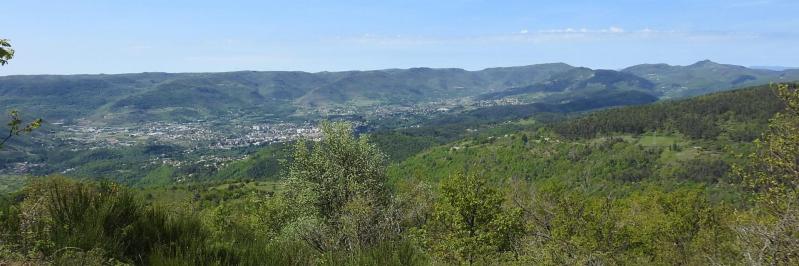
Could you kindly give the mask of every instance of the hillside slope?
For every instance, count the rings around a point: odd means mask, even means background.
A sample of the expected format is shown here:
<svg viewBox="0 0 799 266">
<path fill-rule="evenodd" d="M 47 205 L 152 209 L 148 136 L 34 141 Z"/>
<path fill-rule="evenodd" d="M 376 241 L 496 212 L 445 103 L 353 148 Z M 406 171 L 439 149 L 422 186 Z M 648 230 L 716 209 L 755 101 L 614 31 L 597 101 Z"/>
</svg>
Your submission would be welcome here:
<svg viewBox="0 0 799 266">
<path fill-rule="evenodd" d="M 476 135 L 427 149 L 396 164 L 391 169 L 392 176 L 397 179 L 415 178 L 425 180 L 437 180 L 462 172 L 472 172 L 496 180 L 518 179 L 535 180 L 567 180 L 591 183 L 637 181 L 647 179 L 675 179 L 692 182 L 736 182 L 729 174 L 730 164 L 738 160 L 733 153 L 742 153 L 751 147 L 751 141 L 762 133 L 772 116 L 785 108 L 770 86 L 761 86 L 677 101 L 670 101 L 641 106 L 620 108 L 596 112 L 582 117 L 546 124 L 538 124 L 515 131 L 500 131 L 496 134 Z"/>
<path fill-rule="evenodd" d="M 650 65 L 633 66 L 622 71 L 595 70 L 558 63 L 468 71 L 461 69 L 439 69 L 423 68 L 311 73 L 291 71 L 249 71 L 214 73 L 150 73 L 103 75 L 66 75 L 0 76 L 0 110 L 19 109 L 25 113 L 43 117 L 48 121 L 87 119 L 88 121 L 116 124 L 143 121 L 181 121 L 214 118 L 224 114 L 251 113 L 284 119 L 298 114 L 299 110 L 322 110 L 334 107 L 401 105 L 411 105 L 453 99 L 497 100 L 507 98 L 517 98 L 525 101 L 551 104 L 585 100 L 610 94 L 645 94 L 659 98 L 672 98 L 702 94 L 746 85 L 799 79 L 799 70 L 774 71 L 749 69 L 741 66 L 725 65 L 704 61 L 688 66 Z"/>
<path fill-rule="evenodd" d="M 629 67 L 621 71 L 630 73 L 646 79 L 656 84 L 656 90 L 661 93 L 667 98 L 674 98 L 694 96 L 712 92 L 763 84 L 771 82 L 787 82 L 799 80 L 799 71 L 791 70 L 779 71 L 747 68 L 742 66 L 716 63 L 708 60 L 704 60 L 685 66 L 676 66 L 664 64 L 643 64 Z"/>
<path fill-rule="evenodd" d="M 632 152 L 640 146 L 658 146 L 657 154 L 637 153 L 631 156 L 648 156 L 647 168 L 656 163 L 676 172 L 675 160 L 681 160 L 685 167 L 705 167 L 697 164 L 714 164 L 707 167 L 723 167 L 724 173 L 713 172 L 713 178 L 722 178 L 728 169 L 721 160 L 721 150 L 724 145 L 749 143 L 763 131 L 771 115 L 785 108 L 769 86 L 759 86 L 676 101 L 668 101 L 632 107 L 625 107 L 599 111 L 573 118 L 548 118 L 547 114 L 560 113 L 564 115 L 572 112 L 588 110 L 586 106 L 565 104 L 557 105 L 536 104 L 485 108 L 432 120 L 419 127 L 375 132 L 369 136 L 397 165 L 391 169 L 395 178 L 427 176 L 436 179 L 479 165 L 486 175 L 497 178 L 506 177 L 544 177 L 558 175 L 570 175 L 576 159 L 599 160 L 621 151 Z M 265 149 L 256 155 L 220 170 L 217 179 L 238 178 L 277 178 L 280 171 L 276 162 L 287 160 L 287 152 L 277 149 Z M 603 142 L 601 149 L 585 149 Z M 607 100 L 631 98 L 609 96 Z M 679 151 L 673 149 L 672 144 L 679 146 Z M 523 136 L 527 136 L 528 142 L 524 143 Z M 693 147 L 705 147 L 694 151 Z M 587 167 L 592 161 L 584 161 Z M 704 180 L 710 177 L 694 177 Z"/>
<path fill-rule="evenodd" d="M 0 77 L 0 109 L 20 109 L 27 113 L 35 113 L 49 120 L 88 118 L 110 122 L 145 119 L 164 119 L 171 120 L 204 118 L 229 111 L 246 109 L 251 111 L 282 116 L 292 113 L 295 107 L 311 107 L 333 105 L 345 105 L 412 104 L 468 96 L 509 87 L 530 85 L 572 67 L 564 64 L 545 64 L 531 66 L 473 71 L 458 69 L 435 69 L 425 68 L 313 73 L 272 71 L 268 72 L 249 71 L 217 73 L 150 73 L 107 75 L 70 75 L 60 76 L 44 75 Z M 117 117 L 113 121 L 107 117 Z"/>
</svg>

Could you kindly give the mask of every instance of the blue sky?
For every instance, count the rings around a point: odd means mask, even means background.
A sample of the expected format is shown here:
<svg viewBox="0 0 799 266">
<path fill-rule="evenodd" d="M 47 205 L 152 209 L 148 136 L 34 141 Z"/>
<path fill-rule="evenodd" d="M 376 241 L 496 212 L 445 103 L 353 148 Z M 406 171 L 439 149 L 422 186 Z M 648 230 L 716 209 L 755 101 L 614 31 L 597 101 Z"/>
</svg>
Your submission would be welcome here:
<svg viewBox="0 0 799 266">
<path fill-rule="evenodd" d="M 18 54 L 9 65 L 0 68 L 0 75 L 23 74 L 122 73 L 152 71 L 177 72 L 206 72 L 248 70 L 284 70 L 329 71 L 419 67 L 456 67 L 474 70 L 488 67 L 560 62 L 581 66 L 615 69 L 641 63 L 666 63 L 683 65 L 704 59 L 740 65 L 799 65 L 799 0 L 700 0 L 538 1 L 488 1 L 468 0 L 446 1 L 199 1 L 62 1 L 4 0 L 0 26 L 0 38 L 10 39 Z"/>
</svg>

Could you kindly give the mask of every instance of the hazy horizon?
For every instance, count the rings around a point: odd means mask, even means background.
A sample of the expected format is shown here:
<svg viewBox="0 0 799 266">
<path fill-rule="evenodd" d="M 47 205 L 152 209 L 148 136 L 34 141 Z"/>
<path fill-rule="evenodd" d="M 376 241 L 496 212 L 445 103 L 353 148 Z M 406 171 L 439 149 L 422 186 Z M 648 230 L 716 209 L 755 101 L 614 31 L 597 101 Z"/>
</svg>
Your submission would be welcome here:
<svg viewBox="0 0 799 266">
<path fill-rule="evenodd" d="M 719 62 L 708 59 L 703 59 L 691 63 L 683 64 L 671 64 L 659 62 L 647 62 L 613 69 L 607 68 L 596 68 L 589 66 L 584 66 L 571 64 L 564 62 L 550 62 L 534 63 L 523 65 L 501 66 L 493 66 L 476 69 L 471 69 L 459 67 L 437 67 L 417 66 L 402 68 L 387 68 L 365 69 L 324 70 L 318 71 L 292 70 L 269 70 L 247 69 L 223 71 L 206 71 L 176 72 L 154 71 L 129 72 L 107 73 L 73 73 L 53 74 L 49 73 L 31 74 L 12 74 L 0 73 L 0 77 L 7 76 L 16 76 L 57 75 L 120 75 L 129 74 L 152 73 L 186 74 L 197 73 L 215 73 L 238 72 L 245 72 L 249 71 L 258 72 L 269 72 L 274 71 L 281 72 L 300 72 L 313 73 L 336 72 L 361 71 L 401 70 L 417 68 L 446 69 L 461 69 L 472 72 L 476 71 L 480 71 L 493 68 L 505 68 L 522 67 L 538 65 L 555 64 L 566 64 L 575 67 L 584 67 L 597 70 L 605 69 L 608 70 L 620 70 L 637 65 L 652 64 L 667 64 L 673 66 L 686 66 L 708 60 L 715 63 L 726 65 L 732 65 L 741 66 L 752 69 L 775 71 L 782 71 L 799 69 L 799 67 L 787 66 L 770 66 L 761 65 L 749 66 L 723 62 Z"/>
<path fill-rule="evenodd" d="M 82 74 L 159 72 L 182 73 L 190 72 L 267 71 L 279 70 L 308 72 L 387 69 L 417 67 L 478 69 L 557 62 L 597 69 L 617 69 L 643 63 L 665 63 L 673 65 L 686 65 L 705 59 L 723 63 L 747 66 L 778 66 L 795 67 L 799 57 L 795 47 L 799 44 L 799 19 L 793 13 L 799 6 L 799 2 L 783 0 L 637 1 L 575 1 L 554 3 L 538 1 L 402 1 L 374 3 L 366 1 L 301 1 L 297 2 L 255 1 L 218 2 L 212 1 L 144 1 L 132 3 L 109 3 L 88 1 L 60 2 L 52 1 L 38 2 L 11 0 L 4 4 L 5 28 L 0 37 L 11 40 L 17 56 L 0 70 L 0 75 L 37 74 Z"/>
</svg>

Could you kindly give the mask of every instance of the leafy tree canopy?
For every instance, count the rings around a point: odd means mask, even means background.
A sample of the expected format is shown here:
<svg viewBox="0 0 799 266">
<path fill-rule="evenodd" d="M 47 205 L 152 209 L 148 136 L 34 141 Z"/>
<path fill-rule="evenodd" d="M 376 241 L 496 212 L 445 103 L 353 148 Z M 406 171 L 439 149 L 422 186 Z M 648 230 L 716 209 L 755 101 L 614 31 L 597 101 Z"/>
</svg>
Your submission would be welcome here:
<svg viewBox="0 0 799 266">
<path fill-rule="evenodd" d="M 4 65 L 8 63 L 8 60 L 12 59 L 14 55 L 14 51 L 11 47 L 9 40 L 5 39 L 0 39 L 0 65 Z"/>
</svg>

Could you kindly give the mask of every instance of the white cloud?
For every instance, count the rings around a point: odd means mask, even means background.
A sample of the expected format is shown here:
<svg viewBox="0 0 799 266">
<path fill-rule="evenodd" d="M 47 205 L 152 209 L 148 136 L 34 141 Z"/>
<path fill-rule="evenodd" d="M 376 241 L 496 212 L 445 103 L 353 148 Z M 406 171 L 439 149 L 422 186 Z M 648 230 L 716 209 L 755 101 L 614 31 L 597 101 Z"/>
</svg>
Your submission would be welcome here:
<svg viewBox="0 0 799 266">
<path fill-rule="evenodd" d="M 539 33 L 624 33 L 625 31 L 624 29 L 616 26 L 610 26 L 612 27 L 601 29 L 592 29 L 582 28 L 578 29 L 570 28 L 558 29 L 554 29 L 540 30 Z"/>
</svg>

